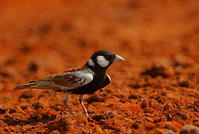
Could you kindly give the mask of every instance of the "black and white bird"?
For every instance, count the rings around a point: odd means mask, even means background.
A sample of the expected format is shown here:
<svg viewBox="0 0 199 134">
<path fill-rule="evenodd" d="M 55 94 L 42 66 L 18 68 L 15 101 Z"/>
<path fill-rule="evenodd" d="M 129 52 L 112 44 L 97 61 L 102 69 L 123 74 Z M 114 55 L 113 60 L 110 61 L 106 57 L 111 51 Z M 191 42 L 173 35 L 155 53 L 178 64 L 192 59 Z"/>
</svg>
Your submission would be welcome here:
<svg viewBox="0 0 199 134">
<path fill-rule="evenodd" d="M 66 94 L 63 100 L 68 109 L 69 109 L 71 113 L 72 111 L 70 107 L 67 102 L 68 93 L 69 94 L 78 94 L 80 95 L 79 100 L 82 107 L 87 117 L 89 117 L 86 109 L 83 102 L 83 95 L 86 94 L 90 94 L 104 87 L 110 83 L 111 82 L 111 78 L 110 77 L 106 72 L 107 69 L 112 63 L 125 60 L 120 56 L 115 54 L 107 50 L 99 50 L 94 53 L 90 58 L 86 64 L 82 67 L 77 68 L 69 70 L 65 73 L 57 74 L 38 80 L 29 82 L 28 84 L 20 85 L 15 88 L 16 89 L 34 88 L 45 89 L 52 89 L 56 91 L 61 91 L 66 93 Z"/>
</svg>

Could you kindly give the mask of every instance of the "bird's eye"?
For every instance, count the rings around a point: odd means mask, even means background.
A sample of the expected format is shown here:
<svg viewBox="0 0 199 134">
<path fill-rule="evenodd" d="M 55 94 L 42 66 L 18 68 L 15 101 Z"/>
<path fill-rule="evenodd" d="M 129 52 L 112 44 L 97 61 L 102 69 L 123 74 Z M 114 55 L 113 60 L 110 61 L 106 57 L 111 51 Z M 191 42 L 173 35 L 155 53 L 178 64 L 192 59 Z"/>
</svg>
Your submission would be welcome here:
<svg viewBox="0 0 199 134">
<path fill-rule="evenodd" d="M 112 61 L 115 57 L 114 55 L 108 55 L 105 57 L 108 61 Z"/>
</svg>

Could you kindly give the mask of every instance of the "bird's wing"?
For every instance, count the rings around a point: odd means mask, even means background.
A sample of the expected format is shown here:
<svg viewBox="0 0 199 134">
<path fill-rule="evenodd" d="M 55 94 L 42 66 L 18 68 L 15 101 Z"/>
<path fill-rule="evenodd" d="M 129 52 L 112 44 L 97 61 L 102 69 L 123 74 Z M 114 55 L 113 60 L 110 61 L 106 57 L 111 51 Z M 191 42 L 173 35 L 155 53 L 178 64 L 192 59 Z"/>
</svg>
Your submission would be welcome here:
<svg viewBox="0 0 199 134">
<path fill-rule="evenodd" d="M 82 69 L 77 69 L 79 70 L 71 70 L 67 72 L 56 75 L 53 75 L 45 78 L 39 81 L 45 81 L 50 83 L 55 86 L 59 87 L 61 89 L 65 89 L 65 90 L 78 88 L 83 86 L 89 83 L 93 80 L 93 74 L 90 70 L 86 69 L 80 70 Z"/>
</svg>

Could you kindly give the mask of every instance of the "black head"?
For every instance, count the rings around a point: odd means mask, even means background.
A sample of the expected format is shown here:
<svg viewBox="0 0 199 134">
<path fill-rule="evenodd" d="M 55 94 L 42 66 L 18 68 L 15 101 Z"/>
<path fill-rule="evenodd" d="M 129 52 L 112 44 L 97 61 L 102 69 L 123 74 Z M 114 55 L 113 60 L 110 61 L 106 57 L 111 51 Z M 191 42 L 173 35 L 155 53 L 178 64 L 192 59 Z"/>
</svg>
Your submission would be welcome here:
<svg viewBox="0 0 199 134">
<path fill-rule="evenodd" d="M 107 50 L 101 50 L 97 51 L 91 56 L 89 60 L 86 64 L 86 66 L 90 67 L 88 68 L 93 68 L 99 70 L 99 69 L 104 70 L 105 70 L 114 62 L 115 62 L 119 61 L 124 60 L 121 56 L 115 54 Z"/>
</svg>

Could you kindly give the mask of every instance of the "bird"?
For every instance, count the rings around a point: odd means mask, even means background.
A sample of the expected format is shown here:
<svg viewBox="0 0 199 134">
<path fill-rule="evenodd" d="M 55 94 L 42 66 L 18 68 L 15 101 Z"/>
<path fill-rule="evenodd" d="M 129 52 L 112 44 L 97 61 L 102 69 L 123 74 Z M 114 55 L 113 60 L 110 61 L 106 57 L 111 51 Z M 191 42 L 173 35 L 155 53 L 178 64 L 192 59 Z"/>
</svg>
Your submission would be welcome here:
<svg viewBox="0 0 199 134">
<path fill-rule="evenodd" d="M 106 71 L 111 64 L 115 62 L 124 61 L 124 58 L 108 50 L 99 50 L 93 53 L 93 54 L 85 64 L 81 67 L 70 69 L 63 73 L 57 74 L 52 75 L 39 80 L 31 81 L 27 84 L 19 85 L 15 87 L 15 90 L 30 88 L 41 89 L 51 89 L 55 91 L 62 92 L 66 93 L 65 94 L 63 101 L 65 105 L 72 114 L 72 110 L 68 104 L 67 99 L 68 101 L 68 95 L 71 94 L 75 94 L 80 95 L 79 97 L 79 101 L 84 111 L 85 115 L 89 118 L 90 118 L 88 114 L 87 110 L 83 102 L 83 96 L 86 94 L 91 94 L 95 92 L 100 89 L 104 88 L 106 86 L 111 82 L 111 78 L 110 77 L 106 72 Z"/>
</svg>

